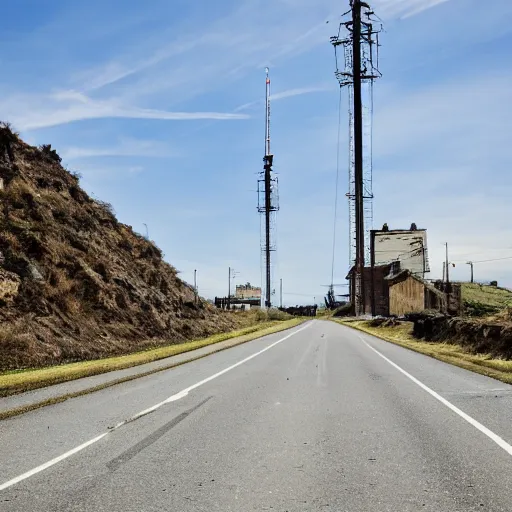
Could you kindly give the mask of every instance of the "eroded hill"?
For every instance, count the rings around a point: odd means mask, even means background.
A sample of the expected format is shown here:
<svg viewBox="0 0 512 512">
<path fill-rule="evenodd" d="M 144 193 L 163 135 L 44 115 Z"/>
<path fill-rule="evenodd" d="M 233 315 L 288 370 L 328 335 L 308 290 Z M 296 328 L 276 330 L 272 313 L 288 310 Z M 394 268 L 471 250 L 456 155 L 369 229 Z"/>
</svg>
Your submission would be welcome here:
<svg viewBox="0 0 512 512">
<path fill-rule="evenodd" d="M 80 188 L 78 178 L 64 169 L 57 154 L 50 146 L 34 147 L 27 145 L 5 125 L 0 125 L 0 177 L 2 181 L 0 221 L 0 370 L 87 359 L 128 352 L 171 341 L 176 342 L 231 329 L 240 323 L 239 317 L 221 312 L 200 300 L 195 305 L 193 289 L 178 278 L 176 270 L 163 260 L 160 249 L 125 225 L 117 221 L 110 205 L 91 198 Z"/>
</svg>

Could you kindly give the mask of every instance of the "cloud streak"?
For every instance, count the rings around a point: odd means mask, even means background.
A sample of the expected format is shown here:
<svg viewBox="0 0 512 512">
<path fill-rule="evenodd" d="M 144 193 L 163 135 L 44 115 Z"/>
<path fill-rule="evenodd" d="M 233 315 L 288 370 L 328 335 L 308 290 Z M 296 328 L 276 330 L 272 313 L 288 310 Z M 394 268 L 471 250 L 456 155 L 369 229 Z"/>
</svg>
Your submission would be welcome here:
<svg viewBox="0 0 512 512">
<path fill-rule="evenodd" d="M 16 102 L 11 100 L 0 105 L 0 117 L 10 120 L 19 130 L 26 131 L 56 126 L 84 120 L 114 118 L 167 120 L 172 121 L 203 120 L 235 120 L 248 119 L 247 115 L 236 113 L 208 112 L 176 112 L 153 109 L 142 108 L 124 105 L 115 100 L 94 100 L 74 91 L 64 91 L 51 96 L 20 98 Z M 62 103 L 68 104 L 62 107 Z M 41 104 L 45 105 L 42 109 Z"/>
<path fill-rule="evenodd" d="M 159 141 L 128 139 L 121 139 L 118 145 L 107 147 L 92 147 L 88 148 L 82 147 L 72 147 L 66 148 L 59 153 L 63 159 L 70 161 L 101 157 L 136 157 L 159 158 L 173 157 L 179 155 L 166 144 Z"/>
<path fill-rule="evenodd" d="M 417 15 L 440 4 L 448 2 L 450 0 L 375 0 L 374 4 L 377 12 L 385 18 L 395 18 L 406 19 Z"/>
<path fill-rule="evenodd" d="M 315 93 L 331 91 L 333 90 L 333 87 L 323 86 L 315 86 L 311 87 L 307 87 L 290 89 L 286 90 L 276 93 L 271 94 L 271 101 L 277 101 L 298 96 Z M 252 109 L 255 107 L 264 103 L 264 100 L 258 100 L 249 102 L 239 106 L 233 112 L 238 112 Z"/>
</svg>

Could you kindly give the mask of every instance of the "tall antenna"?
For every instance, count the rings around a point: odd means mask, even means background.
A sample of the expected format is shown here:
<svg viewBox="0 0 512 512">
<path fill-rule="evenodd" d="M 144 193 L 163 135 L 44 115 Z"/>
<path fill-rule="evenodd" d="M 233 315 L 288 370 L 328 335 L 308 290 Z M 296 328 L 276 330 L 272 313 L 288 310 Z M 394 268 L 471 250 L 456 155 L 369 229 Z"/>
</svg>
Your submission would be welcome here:
<svg viewBox="0 0 512 512">
<path fill-rule="evenodd" d="M 330 38 L 335 49 L 337 68 L 335 73 L 341 87 L 347 87 L 349 99 L 349 190 L 347 194 L 349 205 L 350 266 L 354 269 L 353 276 L 355 286 L 351 288 L 356 314 L 365 314 L 364 267 L 370 263 L 370 232 L 373 226 L 372 156 L 373 81 L 381 76 L 378 70 L 378 50 L 379 44 L 378 35 L 382 27 L 374 28 L 374 13 L 368 4 L 360 0 L 350 0 L 350 9 L 344 16 L 349 18 L 340 23 L 338 35 Z M 338 49 L 341 45 L 344 54 L 338 55 Z M 346 37 L 341 37 L 342 30 L 346 33 Z M 341 65 L 337 59 L 343 59 Z"/>
<path fill-rule="evenodd" d="M 265 135 L 265 155 L 268 156 L 271 154 L 270 151 L 270 84 L 269 69 L 268 67 L 265 69 L 266 73 L 266 112 Z"/>
<path fill-rule="evenodd" d="M 258 212 L 264 216 L 264 228 L 261 229 L 261 240 L 260 245 L 262 253 L 265 270 L 264 299 L 264 305 L 267 309 L 271 307 L 273 291 L 272 286 L 272 277 L 271 252 L 276 251 L 275 236 L 275 214 L 279 210 L 278 199 L 278 180 L 273 174 L 272 168 L 273 162 L 273 156 L 270 152 L 270 86 L 269 69 L 266 68 L 265 139 L 265 155 L 263 159 L 264 165 L 258 180 Z"/>
</svg>

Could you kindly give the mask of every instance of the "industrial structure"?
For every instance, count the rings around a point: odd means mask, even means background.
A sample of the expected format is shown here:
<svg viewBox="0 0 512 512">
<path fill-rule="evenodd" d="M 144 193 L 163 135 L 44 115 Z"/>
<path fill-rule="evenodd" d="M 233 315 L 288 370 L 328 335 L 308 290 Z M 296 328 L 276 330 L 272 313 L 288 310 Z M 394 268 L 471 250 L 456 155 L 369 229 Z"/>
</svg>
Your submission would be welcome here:
<svg viewBox="0 0 512 512">
<path fill-rule="evenodd" d="M 244 285 L 236 285 L 235 294 L 235 299 L 256 299 L 261 300 L 262 292 L 261 287 L 254 287 L 249 282 Z"/>
<path fill-rule="evenodd" d="M 456 287 L 444 282 L 429 282 L 425 278 L 430 269 L 429 265 L 426 229 L 418 229 L 413 222 L 409 230 L 390 230 L 386 223 L 381 230 L 371 230 L 370 256 L 371 264 L 364 267 L 362 275 L 364 283 L 363 289 L 365 294 L 363 302 L 364 308 L 361 313 L 376 316 L 399 316 L 409 313 L 416 313 L 426 310 L 433 310 L 455 314 L 460 311 L 461 303 L 460 287 Z M 355 266 L 349 272 L 347 278 L 350 283 L 350 292 L 352 296 L 356 293 Z"/>
<path fill-rule="evenodd" d="M 269 69 L 266 67 L 266 91 L 265 114 L 265 155 L 263 159 L 264 165 L 258 180 L 258 205 L 257 209 L 261 216 L 261 240 L 260 245 L 262 256 L 261 260 L 262 264 L 262 274 L 264 270 L 265 277 L 263 285 L 264 293 L 264 307 L 268 308 L 272 307 L 273 281 L 271 254 L 276 251 L 276 213 L 279 209 L 278 190 L 278 179 L 274 174 L 272 169 L 273 163 L 273 156 L 270 150 L 270 84 Z"/>
<path fill-rule="evenodd" d="M 378 54 L 379 42 L 378 35 L 382 27 L 374 21 L 374 13 L 368 4 L 360 0 L 350 0 L 351 9 L 343 15 L 344 19 L 340 24 L 338 35 L 331 38 L 336 57 L 336 76 L 340 85 L 348 90 L 349 104 L 349 189 L 347 195 L 349 202 L 349 253 L 350 267 L 354 268 L 355 295 L 351 297 L 357 315 L 365 311 L 365 298 L 363 272 L 364 267 L 370 263 L 370 232 L 373 221 L 372 154 L 373 81 L 381 76 L 378 70 Z"/>
</svg>

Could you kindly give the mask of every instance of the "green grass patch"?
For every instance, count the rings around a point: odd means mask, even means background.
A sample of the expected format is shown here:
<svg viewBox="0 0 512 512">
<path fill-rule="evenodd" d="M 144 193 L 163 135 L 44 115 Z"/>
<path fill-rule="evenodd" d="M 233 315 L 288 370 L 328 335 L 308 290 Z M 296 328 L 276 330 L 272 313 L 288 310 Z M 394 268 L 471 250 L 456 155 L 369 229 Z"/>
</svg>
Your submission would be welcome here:
<svg viewBox="0 0 512 512">
<path fill-rule="evenodd" d="M 132 367 L 139 365 L 156 361 L 225 341 L 231 339 L 235 339 L 232 346 L 293 327 L 303 322 L 300 317 L 284 321 L 272 321 L 258 324 L 234 331 L 218 334 L 202 339 L 179 344 L 175 344 L 121 356 L 54 366 L 40 369 L 26 370 L 19 372 L 7 372 L 0 375 L 0 396 L 6 396 L 77 379 Z M 163 369 L 159 369 L 145 374 L 153 373 Z M 141 375 L 128 378 L 136 378 Z M 176 365 L 171 364 L 169 368 Z"/>
<path fill-rule="evenodd" d="M 394 327 L 370 327 L 367 321 L 351 321 L 332 319 L 332 321 L 348 326 L 411 350 L 483 375 L 494 378 L 508 384 L 512 384 L 512 361 L 493 359 L 490 355 L 482 354 L 471 354 L 458 345 L 445 343 L 427 342 L 415 339 L 412 335 L 412 323 L 404 322 Z"/>
<path fill-rule="evenodd" d="M 512 307 L 512 291 L 494 286 L 482 285 L 475 283 L 462 283 L 461 286 L 462 299 L 464 307 L 464 311 L 466 315 L 474 317 L 480 317 L 494 314 L 508 307 Z"/>
</svg>

